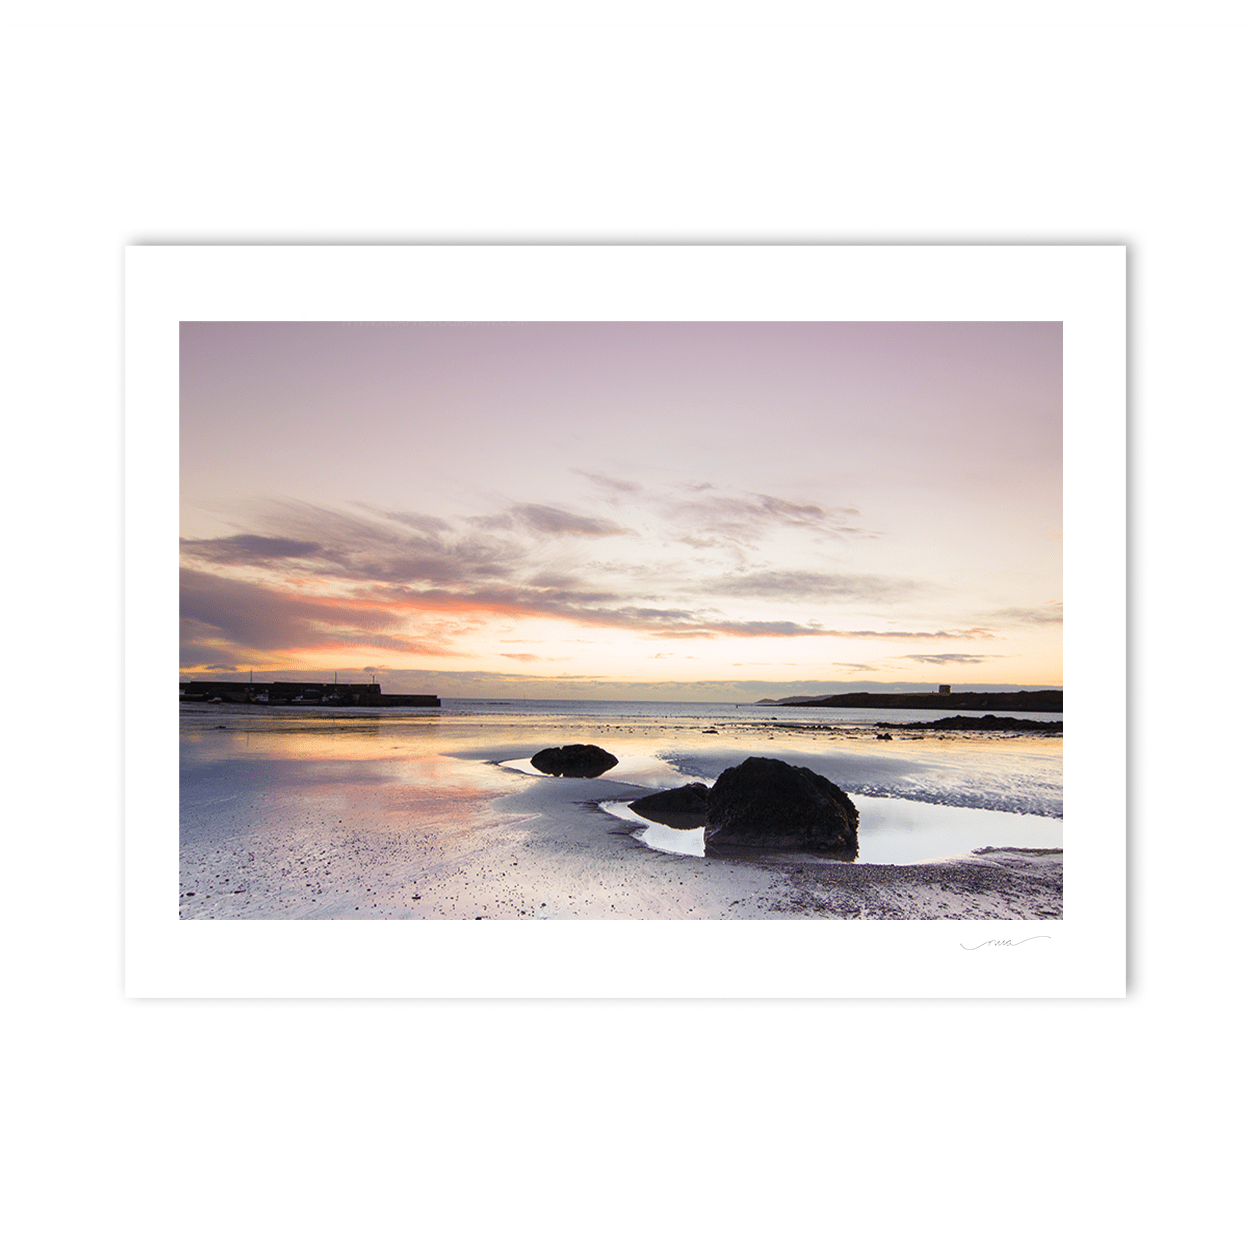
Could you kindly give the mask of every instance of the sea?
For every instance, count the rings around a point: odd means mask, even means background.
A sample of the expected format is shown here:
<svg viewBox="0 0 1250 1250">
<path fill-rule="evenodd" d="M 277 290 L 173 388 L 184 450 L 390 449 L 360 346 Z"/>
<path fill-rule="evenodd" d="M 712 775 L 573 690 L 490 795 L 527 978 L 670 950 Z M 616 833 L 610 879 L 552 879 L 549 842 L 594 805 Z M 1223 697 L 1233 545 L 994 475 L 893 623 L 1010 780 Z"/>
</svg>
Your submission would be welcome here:
<svg viewBox="0 0 1250 1250">
<path fill-rule="evenodd" d="M 181 909 L 184 916 L 291 916 L 424 914 L 421 888 L 400 898 L 391 877 L 442 882 L 438 915 L 459 915 L 445 883 L 503 839 L 518 855 L 542 841 L 545 873 L 558 861 L 562 874 L 574 869 L 564 849 L 585 838 L 620 838 L 662 858 L 689 861 L 703 856 L 702 828 L 678 830 L 644 819 L 627 806 L 633 798 L 697 780 L 711 786 L 722 771 L 750 756 L 767 756 L 810 768 L 844 788 L 860 811 L 858 863 L 914 865 L 991 847 L 1061 848 L 1063 807 L 1062 736 L 920 728 L 944 714 L 933 710 L 820 708 L 745 703 L 596 700 L 444 699 L 440 708 L 363 708 L 183 702 L 180 706 Z M 597 780 L 552 779 L 536 771 L 529 759 L 543 747 L 596 742 L 620 761 Z M 1018 719 L 1054 722 L 1061 714 L 1012 713 Z M 468 910 L 491 914 L 480 888 Z"/>
<path fill-rule="evenodd" d="M 877 723 L 916 723 L 936 720 L 948 715 L 974 715 L 978 713 L 893 708 L 875 709 L 812 707 L 756 703 L 566 700 L 537 700 L 527 699 L 493 700 L 444 699 L 442 709 L 401 709 L 416 714 L 487 718 L 521 716 L 533 721 L 545 718 L 590 722 L 718 723 L 727 719 L 750 725 L 833 725 L 875 730 Z M 1062 720 L 1062 713 L 1011 712 L 1000 714 L 1040 722 Z"/>
</svg>

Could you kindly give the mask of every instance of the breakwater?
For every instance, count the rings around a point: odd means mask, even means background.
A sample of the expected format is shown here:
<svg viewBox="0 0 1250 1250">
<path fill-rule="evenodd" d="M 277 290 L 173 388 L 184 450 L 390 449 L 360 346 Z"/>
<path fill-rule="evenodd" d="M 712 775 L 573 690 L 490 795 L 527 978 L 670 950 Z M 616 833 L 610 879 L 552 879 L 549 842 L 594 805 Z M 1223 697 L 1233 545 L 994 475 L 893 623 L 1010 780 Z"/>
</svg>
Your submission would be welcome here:
<svg viewBox="0 0 1250 1250">
<path fill-rule="evenodd" d="M 178 683 L 180 701 L 199 702 L 221 702 L 280 705 L 305 705 L 384 707 L 441 707 L 438 696 L 417 694 L 383 694 L 378 683 L 254 682 L 195 680 Z"/>
</svg>

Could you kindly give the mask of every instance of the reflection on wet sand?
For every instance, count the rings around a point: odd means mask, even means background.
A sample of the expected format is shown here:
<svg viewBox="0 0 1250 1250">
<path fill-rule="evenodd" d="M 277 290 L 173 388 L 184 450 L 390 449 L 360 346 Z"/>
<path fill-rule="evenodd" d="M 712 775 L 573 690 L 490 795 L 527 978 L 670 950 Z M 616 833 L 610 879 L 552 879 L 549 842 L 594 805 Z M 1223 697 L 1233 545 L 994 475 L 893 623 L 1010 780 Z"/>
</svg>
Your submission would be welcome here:
<svg viewBox="0 0 1250 1250">
<path fill-rule="evenodd" d="M 938 805 L 951 799 L 1040 813 L 1061 802 L 1061 742 L 945 743 L 829 743 L 798 732 L 787 738 L 774 727 L 703 737 L 702 727 L 643 723 L 591 736 L 561 725 L 387 717 L 239 715 L 214 709 L 208 716 L 183 717 L 180 915 L 190 918 L 516 919 L 585 918 L 769 918 L 794 914 L 794 887 L 790 867 L 703 859 L 702 832 L 646 823 L 625 804 L 645 794 L 695 780 L 707 783 L 751 753 L 780 756 L 824 772 L 856 795 L 863 853 L 911 857 L 866 862 L 912 863 L 949 836 L 982 845 L 1059 846 L 1062 822 L 1035 813 L 1036 830 L 1025 836 L 1011 813 Z M 620 761 L 597 779 L 543 775 L 529 761 L 544 746 L 595 740 Z M 1023 904 L 990 900 L 977 914 L 1018 915 Z"/>
<path fill-rule="evenodd" d="M 906 800 L 854 796 L 860 815 L 858 853 L 852 856 L 827 854 L 819 857 L 866 864 L 916 864 L 969 853 L 983 846 L 1009 846 L 1030 849 L 1060 848 L 1062 844 L 1062 822 L 1045 817 L 993 811 L 949 807 Z M 673 854 L 704 857 L 702 823 L 681 822 L 672 815 L 642 815 L 623 802 L 604 802 L 603 811 L 633 825 L 631 832 L 649 848 Z"/>
</svg>

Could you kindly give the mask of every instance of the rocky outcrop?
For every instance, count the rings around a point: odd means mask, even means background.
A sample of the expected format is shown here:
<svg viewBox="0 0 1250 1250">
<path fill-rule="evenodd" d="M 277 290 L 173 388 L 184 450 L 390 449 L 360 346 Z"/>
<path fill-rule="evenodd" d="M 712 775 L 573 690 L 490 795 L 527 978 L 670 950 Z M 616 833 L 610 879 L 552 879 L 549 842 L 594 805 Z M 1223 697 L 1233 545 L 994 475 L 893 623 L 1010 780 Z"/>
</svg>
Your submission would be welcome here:
<svg viewBox="0 0 1250 1250">
<path fill-rule="evenodd" d="M 850 860 L 858 855 L 858 811 L 842 788 L 811 770 L 770 758 L 751 757 L 738 766 L 723 771 L 708 795 L 704 841 L 706 854 L 746 855 L 783 851 L 813 852 Z"/>
<path fill-rule="evenodd" d="M 1062 733 L 1063 721 L 1038 721 L 987 714 L 979 717 L 953 716 L 927 722 L 895 723 L 877 722 L 877 729 L 953 730 L 1004 731 L 1053 735 Z M 878 738 L 889 736 L 878 734 Z"/>
<path fill-rule="evenodd" d="M 555 748 L 544 749 L 531 758 L 532 766 L 545 773 L 559 776 L 585 778 L 596 777 L 609 770 L 619 762 L 618 758 L 598 746 L 589 744 L 573 744 Z"/>
<path fill-rule="evenodd" d="M 697 782 L 644 797 L 627 804 L 631 809 L 650 820 L 675 828 L 684 829 L 697 828 L 705 823 L 709 789 L 705 784 Z"/>
<path fill-rule="evenodd" d="M 835 707 L 865 709 L 886 708 L 1058 712 L 1063 711 L 1063 690 L 1044 690 L 1008 692 L 963 692 L 952 694 L 928 693 L 878 693 L 860 692 L 792 702 L 787 701 L 789 706 L 806 707 Z"/>
</svg>

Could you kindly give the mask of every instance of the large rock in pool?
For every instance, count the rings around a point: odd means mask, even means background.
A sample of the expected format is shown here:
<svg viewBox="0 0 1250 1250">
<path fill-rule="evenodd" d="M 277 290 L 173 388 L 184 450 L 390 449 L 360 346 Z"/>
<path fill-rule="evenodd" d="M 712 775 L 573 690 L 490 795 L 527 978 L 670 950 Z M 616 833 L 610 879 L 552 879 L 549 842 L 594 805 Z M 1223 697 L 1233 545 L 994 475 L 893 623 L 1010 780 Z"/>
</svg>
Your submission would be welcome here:
<svg viewBox="0 0 1250 1250">
<path fill-rule="evenodd" d="M 650 820 L 678 829 L 693 829 L 705 823 L 708 796 L 710 792 L 706 784 L 695 782 L 684 786 L 643 797 L 628 804 L 631 809 Z"/>
<path fill-rule="evenodd" d="M 834 855 L 843 859 L 854 859 L 858 853 L 858 812 L 848 795 L 835 784 L 811 770 L 770 758 L 752 757 L 721 774 L 709 793 L 704 841 L 707 854 L 754 854 L 778 851 L 800 851 Z"/>
<path fill-rule="evenodd" d="M 531 763 L 536 769 L 552 775 L 587 778 L 598 776 L 613 767 L 619 762 L 618 758 L 598 746 L 586 744 L 575 744 L 544 749 L 531 758 Z"/>
</svg>

